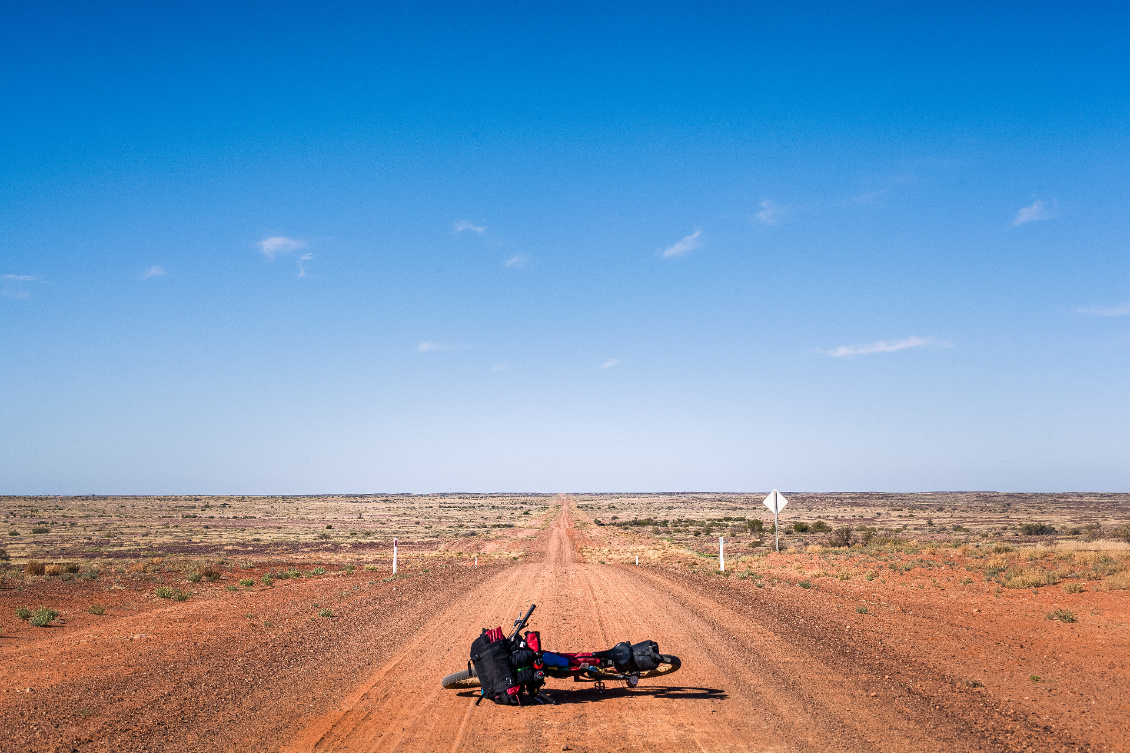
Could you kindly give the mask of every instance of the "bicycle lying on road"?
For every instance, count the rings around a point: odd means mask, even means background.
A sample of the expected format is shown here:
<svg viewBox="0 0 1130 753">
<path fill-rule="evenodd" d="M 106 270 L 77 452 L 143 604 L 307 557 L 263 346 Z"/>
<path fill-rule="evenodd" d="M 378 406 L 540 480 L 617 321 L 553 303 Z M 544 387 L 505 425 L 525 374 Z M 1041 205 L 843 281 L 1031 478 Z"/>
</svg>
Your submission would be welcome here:
<svg viewBox="0 0 1130 753">
<path fill-rule="evenodd" d="M 503 635 L 501 627 L 483 631 L 472 644 L 467 669 L 447 675 L 442 680 L 442 688 L 449 689 L 479 686 L 481 690 L 476 705 L 485 697 L 497 702 L 521 705 L 523 697 L 541 703 L 554 703 L 541 689 L 547 678 L 566 679 L 572 677 L 575 682 L 593 682 L 599 691 L 603 691 L 606 681 L 623 681 L 630 687 L 635 688 L 641 679 L 665 676 L 678 670 L 682 664 L 677 656 L 659 653 L 656 641 L 647 640 L 636 643 L 622 642 L 604 651 L 569 653 L 542 650 L 539 631 L 530 631 L 520 635 L 537 605 L 532 604 L 526 614 L 515 621 L 513 630 L 509 636 Z"/>
</svg>

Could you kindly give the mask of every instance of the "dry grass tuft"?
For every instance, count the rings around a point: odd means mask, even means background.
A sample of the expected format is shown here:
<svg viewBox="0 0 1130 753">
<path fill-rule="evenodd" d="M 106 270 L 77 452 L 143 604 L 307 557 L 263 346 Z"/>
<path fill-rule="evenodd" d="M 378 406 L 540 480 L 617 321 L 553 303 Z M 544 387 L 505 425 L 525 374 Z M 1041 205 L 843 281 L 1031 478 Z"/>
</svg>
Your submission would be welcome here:
<svg viewBox="0 0 1130 753">
<path fill-rule="evenodd" d="M 26 575 L 40 576 L 44 574 L 46 567 L 43 563 L 35 560 L 29 560 L 24 567 L 24 571 Z"/>
</svg>

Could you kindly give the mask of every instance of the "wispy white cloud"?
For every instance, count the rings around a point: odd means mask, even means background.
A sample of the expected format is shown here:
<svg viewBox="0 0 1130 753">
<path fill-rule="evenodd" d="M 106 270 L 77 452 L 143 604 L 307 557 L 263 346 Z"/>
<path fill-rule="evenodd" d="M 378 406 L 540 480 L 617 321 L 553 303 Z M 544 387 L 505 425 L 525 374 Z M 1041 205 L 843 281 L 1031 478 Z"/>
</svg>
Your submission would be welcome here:
<svg viewBox="0 0 1130 753">
<path fill-rule="evenodd" d="M 488 229 L 486 226 L 479 226 L 467 220 L 459 220 L 454 222 L 452 232 L 457 234 L 468 231 L 481 235 L 485 234 Z"/>
<path fill-rule="evenodd" d="M 38 276 L 30 275 L 6 274 L 0 276 L 0 296 L 15 299 L 25 299 L 30 298 L 30 292 L 19 283 L 36 282 L 41 281 Z"/>
<path fill-rule="evenodd" d="M 1024 207 L 1019 210 L 1012 224 L 1015 227 L 1031 222 L 1040 221 L 1051 219 L 1056 216 L 1054 202 L 1050 208 L 1043 200 L 1037 200 L 1029 206 Z"/>
<path fill-rule="evenodd" d="M 309 276 L 304 263 L 313 259 L 315 257 L 311 252 L 298 256 L 297 261 L 299 271 L 297 277 L 305 277 Z"/>
<path fill-rule="evenodd" d="M 432 352 L 449 350 L 451 347 L 434 341 L 429 340 L 420 343 L 417 347 L 417 352 Z"/>
<path fill-rule="evenodd" d="M 754 214 L 754 218 L 758 221 L 766 225 L 774 225 L 779 222 L 785 211 L 783 207 L 769 200 L 765 200 L 759 203 L 760 210 Z"/>
<path fill-rule="evenodd" d="M 502 266 L 509 268 L 518 268 L 525 267 L 528 263 L 528 257 L 520 253 L 516 253 L 504 262 Z"/>
<path fill-rule="evenodd" d="M 823 351 L 828 355 L 835 358 L 852 356 L 895 352 L 911 348 L 922 347 L 934 343 L 935 339 L 931 337 L 927 338 L 911 336 L 899 340 L 883 341 L 860 345 L 841 346 L 829 351 Z"/>
<path fill-rule="evenodd" d="M 695 232 L 663 250 L 661 253 L 662 257 L 669 258 L 682 255 L 700 247 L 702 242 L 701 238 L 702 230 L 696 230 Z"/>
<path fill-rule="evenodd" d="M 166 275 L 167 271 L 163 268 L 159 266 L 151 266 L 146 269 L 142 275 L 142 279 L 144 280 Z"/>
<path fill-rule="evenodd" d="M 277 255 L 292 253 L 301 249 L 306 248 L 308 244 L 304 241 L 282 236 L 277 236 L 264 239 L 258 243 L 260 251 L 269 258 L 273 260 Z"/>
<path fill-rule="evenodd" d="M 1130 315 L 1130 302 L 1119 305 L 1104 307 L 1079 307 L 1078 312 L 1083 314 L 1106 317 L 1116 317 Z"/>
<path fill-rule="evenodd" d="M 615 367 L 621 363 L 619 359 L 612 358 L 606 360 L 600 364 L 600 368 L 604 369 L 611 368 Z"/>
</svg>

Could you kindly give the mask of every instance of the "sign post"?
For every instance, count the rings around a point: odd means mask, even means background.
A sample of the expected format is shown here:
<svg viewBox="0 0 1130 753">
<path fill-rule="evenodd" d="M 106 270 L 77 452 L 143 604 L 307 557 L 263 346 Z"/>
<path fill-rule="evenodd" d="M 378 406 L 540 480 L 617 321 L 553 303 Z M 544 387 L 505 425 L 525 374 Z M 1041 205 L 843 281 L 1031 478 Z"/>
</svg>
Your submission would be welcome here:
<svg viewBox="0 0 1130 753">
<path fill-rule="evenodd" d="M 774 527 L 776 550 L 779 554 L 779 537 L 778 514 L 788 503 L 788 500 L 775 489 L 762 501 L 764 505 L 774 513 Z"/>
<path fill-rule="evenodd" d="M 719 565 L 720 571 L 725 571 L 724 548 L 724 540 L 721 535 L 719 538 Z"/>
<path fill-rule="evenodd" d="M 397 572 L 397 570 L 398 562 L 397 564 L 398 544 L 398 540 L 394 537 L 394 543 L 392 565 L 392 572 L 394 576 Z"/>
</svg>

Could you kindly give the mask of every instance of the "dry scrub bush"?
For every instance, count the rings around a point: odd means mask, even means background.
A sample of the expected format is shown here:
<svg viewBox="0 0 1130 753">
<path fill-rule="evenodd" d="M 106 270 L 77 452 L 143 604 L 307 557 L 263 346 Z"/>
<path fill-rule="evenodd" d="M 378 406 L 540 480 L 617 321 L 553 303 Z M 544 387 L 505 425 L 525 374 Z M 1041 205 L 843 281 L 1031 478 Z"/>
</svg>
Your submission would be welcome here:
<svg viewBox="0 0 1130 753">
<path fill-rule="evenodd" d="M 25 564 L 24 571 L 26 575 L 40 576 L 44 574 L 46 567 L 44 564 L 35 560 L 30 560 Z"/>
<path fill-rule="evenodd" d="M 45 575 L 54 577 L 61 576 L 63 572 L 62 566 L 57 564 L 52 564 L 45 567 Z"/>
<path fill-rule="evenodd" d="M 1100 587 L 1104 590 L 1112 591 L 1119 590 L 1130 590 L 1130 572 L 1126 571 L 1122 571 L 1111 576 L 1100 582 Z"/>
<path fill-rule="evenodd" d="M 1009 589 L 1037 587 L 1059 583 L 1059 578 L 1056 573 L 1032 568 L 1012 569 L 1002 577 L 1002 585 Z"/>
<path fill-rule="evenodd" d="M 218 580 L 222 574 L 221 570 L 213 564 L 209 564 L 200 570 L 200 574 L 206 579 L 211 582 Z"/>
<path fill-rule="evenodd" d="M 126 572 L 133 574 L 142 573 L 146 572 L 146 562 L 136 562 L 129 564 L 126 568 Z"/>
<path fill-rule="evenodd" d="M 67 563 L 64 567 L 64 572 L 71 574 L 76 574 L 80 572 L 80 565 L 77 563 Z"/>
</svg>

